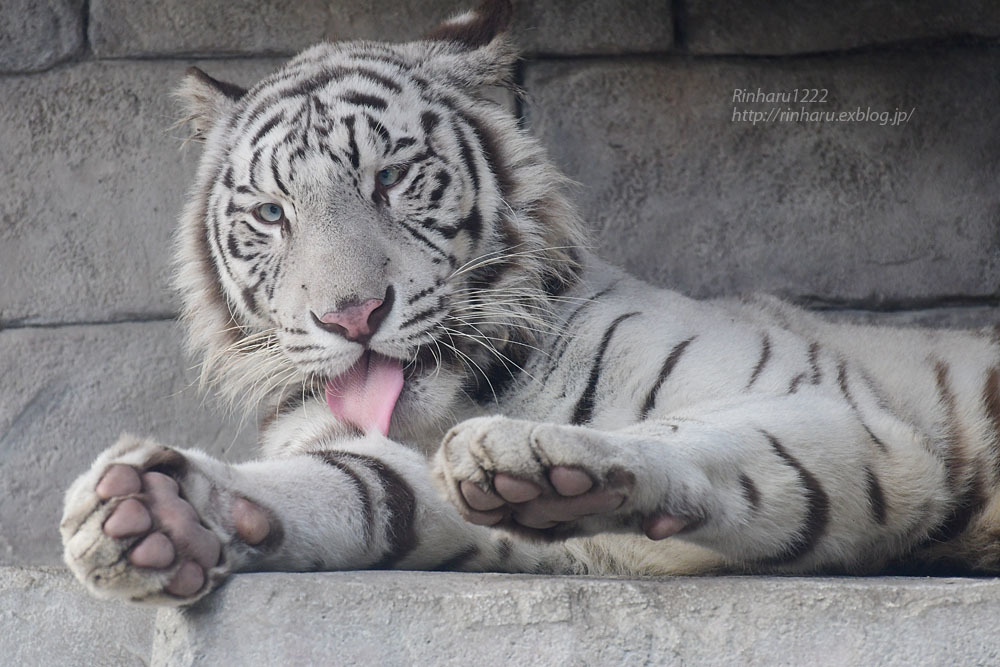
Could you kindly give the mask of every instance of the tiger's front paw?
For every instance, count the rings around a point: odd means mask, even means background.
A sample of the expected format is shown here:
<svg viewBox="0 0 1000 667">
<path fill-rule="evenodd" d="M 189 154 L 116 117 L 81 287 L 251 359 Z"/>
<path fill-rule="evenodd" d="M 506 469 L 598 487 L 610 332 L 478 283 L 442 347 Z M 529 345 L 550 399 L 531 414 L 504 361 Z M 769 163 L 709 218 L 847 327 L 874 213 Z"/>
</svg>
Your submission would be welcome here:
<svg viewBox="0 0 1000 667">
<path fill-rule="evenodd" d="M 66 564 L 96 596 L 166 604 L 188 604 L 203 596 L 221 582 L 232 568 L 224 546 L 231 540 L 225 526 L 207 514 L 218 507 L 208 508 L 213 484 L 181 453 L 149 441 L 126 436 L 97 459 L 89 471 L 76 480 L 67 492 L 65 511 L 61 526 Z M 251 538 L 266 536 L 267 522 L 258 508 L 241 497 L 227 503 L 217 489 L 215 493 L 217 505 L 227 505 L 234 526 L 252 534 Z"/>
<path fill-rule="evenodd" d="M 449 499 L 467 520 L 476 524 L 503 527 L 525 534 L 547 538 L 562 538 L 596 532 L 607 528 L 606 518 L 619 512 L 626 504 L 635 483 L 635 477 L 620 452 L 609 446 L 601 433 L 585 428 L 532 422 L 501 417 L 470 419 L 454 427 L 446 436 L 435 460 L 435 475 L 443 484 Z"/>
</svg>

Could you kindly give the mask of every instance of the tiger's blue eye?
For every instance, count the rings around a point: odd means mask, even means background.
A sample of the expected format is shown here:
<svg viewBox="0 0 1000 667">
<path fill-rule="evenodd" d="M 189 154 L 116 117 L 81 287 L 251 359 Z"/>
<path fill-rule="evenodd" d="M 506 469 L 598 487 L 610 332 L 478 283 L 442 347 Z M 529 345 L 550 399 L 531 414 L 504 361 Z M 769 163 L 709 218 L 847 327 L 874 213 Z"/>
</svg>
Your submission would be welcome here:
<svg viewBox="0 0 1000 667">
<path fill-rule="evenodd" d="M 259 221 L 270 224 L 275 224 L 281 222 L 284 217 L 284 211 L 280 205 L 273 203 L 265 203 L 260 205 L 253 211 L 254 215 Z"/>
<path fill-rule="evenodd" d="M 391 166 L 379 171 L 376 176 L 378 183 L 383 187 L 388 188 L 398 183 L 402 178 L 405 173 L 405 169 L 397 166 Z"/>
</svg>

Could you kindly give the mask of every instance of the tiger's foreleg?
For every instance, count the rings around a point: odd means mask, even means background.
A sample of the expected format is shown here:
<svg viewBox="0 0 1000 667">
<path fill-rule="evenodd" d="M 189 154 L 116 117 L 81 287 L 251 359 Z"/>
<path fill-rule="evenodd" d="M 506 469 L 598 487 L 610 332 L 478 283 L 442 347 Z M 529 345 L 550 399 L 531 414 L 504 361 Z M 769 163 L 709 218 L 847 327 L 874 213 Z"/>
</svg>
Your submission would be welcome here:
<svg viewBox="0 0 1000 667">
<path fill-rule="evenodd" d="M 480 418 L 461 423 L 447 435 L 436 457 L 436 473 L 450 500 L 469 521 L 550 539 L 610 532 L 643 533 L 654 541 L 673 536 L 719 552 L 734 571 L 870 571 L 906 553 L 952 510 L 943 467 L 921 435 L 900 422 L 880 421 L 877 435 L 844 403 L 819 397 L 763 397 L 690 411 L 672 418 L 642 422 L 622 430 L 606 432 L 586 427 L 536 423 L 499 417 Z"/>
<path fill-rule="evenodd" d="M 68 490 L 61 529 L 67 565 L 95 595 L 159 604 L 189 604 L 206 594 L 233 572 L 253 570 L 303 571 L 384 568 L 520 571 L 571 571 L 574 566 L 564 550 L 517 544 L 486 529 L 468 524 L 432 490 L 424 456 L 375 434 L 336 443 L 317 443 L 312 451 L 236 465 L 225 464 L 198 451 L 167 448 L 152 441 L 126 436 L 104 453 Z"/>
</svg>

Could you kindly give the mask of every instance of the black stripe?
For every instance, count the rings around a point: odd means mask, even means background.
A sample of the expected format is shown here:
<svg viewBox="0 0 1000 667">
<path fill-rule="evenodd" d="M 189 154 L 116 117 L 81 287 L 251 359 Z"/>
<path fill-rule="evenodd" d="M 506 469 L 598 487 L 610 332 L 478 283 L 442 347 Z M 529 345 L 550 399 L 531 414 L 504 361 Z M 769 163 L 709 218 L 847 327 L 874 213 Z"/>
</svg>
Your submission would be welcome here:
<svg viewBox="0 0 1000 667">
<path fill-rule="evenodd" d="M 382 45 L 376 44 L 369 44 L 369 53 L 365 54 L 356 53 L 351 55 L 353 62 L 352 67 L 360 70 L 359 62 L 382 65 L 391 65 L 399 69 L 407 71 L 413 69 L 413 63 L 404 59 L 398 57 L 387 48 Z M 379 49 L 374 48 L 382 46 Z"/>
<path fill-rule="evenodd" d="M 745 389 L 749 390 L 756 381 L 771 357 L 771 340 L 768 334 L 764 333 L 762 337 L 762 347 L 760 357 L 756 365 L 753 370 Z"/>
<path fill-rule="evenodd" d="M 397 93 L 402 92 L 402 87 L 396 82 L 390 79 L 379 72 L 373 69 L 365 67 L 355 67 L 355 71 L 362 76 L 379 84 L 391 91 Z"/>
<path fill-rule="evenodd" d="M 486 289 L 492 288 L 504 278 L 508 272 L 517 268 L 521 265 L 519 257 L 515 253 L 496 256 L 497 261 L 490 262 L 476 269 L 470 274 L 469 281 L 470 286 Z M 494 228 L 495 236 L 501 247 L 498 253 L 510 251 L 524 244 L 523 237 L 511 221 L 504 217 L 499 220 L 499 224 Z"/>
<path fill-rule="evenodd" d="M 443 309 L 440 303 L 438 305 L 432 308 L 419 312 L 399 325 L 398 329 L 401 330 L 409 327 L 419 322 L 429 318 L 442 311 Z"/>
<path fill-rule="evenodd" d="M 770 443 L 775 453 L 788 465 L 796 471 L 803 486 L 807 509 L 807 515 L 800 533 L 779 555 L 762 560 L 762 564 L 773 565 L 788 564 L 803 557 L 815 548 L 824 534 L 829 521 L 830 505 L 828 496 L 817 479 L 770 434 L 762 431 L 762 433 Z"/>
<path fill-rule="evenodd" d="M 274 300 L 274 295 L 276 287 L 279 283 L 283 269 L 283 265 L 279 262 L 274 265 L 272 280 L 271 279 L 266 286 L 266 292 L 269 300 L 272 304 Z M 271 312 L 276 314 L 276 309 L 272 308 Z M 281 232 L 284 236 L 284 227 Z"/>
<path fill-rule="evenodd" d="M 809 345 L 808 352 L 808 361 L 810 368 L 809 374 L 805 373 L 801 373 L 795 376 L 791 381 L 787 393 L 792 394 L 796 393 L 801 383 L 808 378 L 810 383 L 814 385 L 820 384 L 822 379 L 822 374 L 818 359 L 820 348 L 819 343 L 814 341 Z"/>
<path fill-rule="evenodd" d="M 949 488 L 955 502 L 951 515 L 931 532 L 930 539 L 937 542 L 948 541 L 961 535 L 984 507 L 988 499 L 986 494 L 982 467 L 970 459 L 967 443 L 963 435 L 956 399 L 949 382 L 949 366 L 945 363 L 939 360 L 935 365 L 935 379 L 940 401 L 945 411 L 945 423 L 946 433 L 944 441 L 945 449 L 943 456 Z"/>
<path fill-rule="evenodd" d="M 285 119 L 283 113 L 279 113 L 273 116 L 260 127 L 251 140 L 251 146 L 256 147 L 260 140 Z"/>
<path fill-rule="evenodd" d="M 374 513 L 369 491 L 367 485 L 356 472 L 340 460 L 343 456 L 343 452 L 331 451 L 322 451 L 313 453 L 327 464 L 337 468 L 349 478 L 354 486 L 362 506 L 362 514 L 364 521 L 364 535 L 366 548 L 371 548 L 374 537 Z"/>
<path fill-rule="evenodd" d="M 260 284 L 260 280 L 252 286 L 244 288 L 241 292 L 241 296 L 244 302 L 245 308 L 250 312 L 259 314 L 258 311 L 258 304 L 255 293 Z"/>
<path fill-rule="evenodd" d="M 644 420 L 655 405 L 657 396 L 664 382 L 671 373 L 687 347 L 697 336 L 693 336 L 675 345 L 666 358 L 660 370 L 656 381 L 647 395 L 639 414 L 639 421 Z"/>
<path fill-rule="evenodd" d="M 396 141 L 392 149 L 391 153 L 394 154 L 398 153 L 401 150 L 408 147 L 416 144 L 416 139 L 409 137 L 402 137 Z"/>
<path fill-rule="evenodd" d="M 502 198 L 508 199 L 514 187 L 514 179 L 509 167 L 501 157 L 499 148 L 500 144 L 492 132 L 475 118 L 465 113 L 459 112 L 462 118 L 468 123 L 481 147 L 483 156 L 491 173 L 495 175 L 497 184 Z"/>
<path fill-rule="evenodd" d="M 245 233 L 248 233 L 254 237 L 255 241 L 252 245 L 264 245 L 269 244 L 270 236 L 259 231 L 253 227 L 250 223 L 245 220 L 241 220 L 240 223 L 241 227 Z M 232 215 L 232 213 L 227 210 L 227 214 Z"/>
<path fill-rule="evenodd" d="M 339 68 L 331 68 L 299 81 L 290 87 L 273 91 L 261 102 L 269 104 L 278 99 L 310 95 L 319 89 L 327 85 L 333 81 L 345 77 L 349 70 Z"/>
<path fill-rule="evenodd" d="M 324 145 L 323 149 L 326 153 L 331 159 L 332 161 L 338 165 L 342 165 L 343 163 L 342 159 L 332 151 L 329 147 Z"/>
<path fill-rule="evenodd" d="M 438 278 L 434 284 L 419 291 L 407 298 L 407 305 L 411 305 L 422 298 L 432 293 L 442 286 L 444 283 L 443 279 Z"/>
<path fill-rule="evenodd" d="M 325 350 L 324 346 L 312 344 L 307 344 L 305 345 L 282 345 L 282 351 L 290 353 L 299 353 L 312 351 Z"/>
<path fill-rule="evenodd" d="M 461 220 L 454 232 L 444 228 L 439 229 L 446 238 L 453 238 L 459 230 L 466 231 L 473 240 L 478 243 L 482 236 L 483 222 L 478 205 L 473 205 L 473 208 L 467 216 Z"/>
<path fill-rule="evenodd" d="M 426 173 L 422 170 L 414 176 L 407 188 L 404 192 L 404 197 L 411 197 L 416 189 L 418 188 L 419 184 L 423 182 Z"/>
<path fill-rule="evenodd" d="M 399 220 L 396 222 L 412 235 L 412 236 L 437 253 L 444 259 L 450 259 L 450 256 L 425 236 L 404 221 Z"/>
<path fill-rule="evenodd" d="M 451 182 L 451 178 L 447 171 L 443 170 L 440 170 L 435 173 L 434 177 L 437 182 L 437 185 L 434 190 L 430 193 L 429 197 L 432 202 L 438 202 L 442 197 L 446 189 Z"/>
<path fill-rule="evenodd" d="M 526 343 L 517 333 L 513 333 L 502 349 L 503 358 L 498 355 L 491 355 L 489 364 L 485 370 L 476 367 L 473 374 L 476 384 L 469 393 L 471 398 L 480 405 L 484 404 L 492 400 L 497 401 L 521 375 L 533 347 Z"/>
<path fill-rule="evenodd" d="M 424 111 L 421 115 L 421 125 L 424 132 L 427 137 L 431 135 L 440 122 L 440 118 L 438 114 L 432 111 Z"/>
<path fill-rule="evenodd" d="M 596 301 L 609 292 L 618 284 L 615 282 L 600 291 L 585 299 L 583 303 L 575 309 L 565 321 L 562 328 L 565 333 L 561 335 L 559 342 L 555 350 L 551 356 L 549 364 L 539 386 L 544 386 L 549 378 L 556 368 L 574 336 L 569 334 L 572 330 L 572 326 L 577 317 L 592 306 Z"/>
<path fill-rule="evenodd" d="M 468 546 L 437 565 L 429 569 L 432 571 L 459 571 L 463 569 L 466 564 L 480 554 L 479 548 L 474 544 Z"/>
<path fill-rule="evenodd" d="M 360 154 L 355 135 L 355 118 L 352 116 L 348 116 L 341 119 L 347 128 L 349 141 L 349 158 L 352 165 L 355 169 L 358 168 L 360 161 Z"/>
<path fill-rule="evenodd" d="M 480 186 L 480 180 L 478 168 L 476 164 L 475 157 L 462 129 L 457 124 L 453 124 L 453 128 L 459 145 L 460 153 L 462 159 L 465 164 L 471 178 L 474 190 L 478 191 Z"/>
<path fill-rule="evenodd" d="M 500 537 L 497 542 L 497 552 L 496 556 L 497 560 L 497 566 L 503 566 L 511 556 L 514 549 L 514 545 L 512 541 L 505 537 Z"/>
<path fill-rule="evenodd" d="M 388 132 L 383 125 L 369 114 L 365 114 L 365 117 L 370 130 L 376 133 L 382 141 L 384 145 L 383 156 L 387 156 L 389 154 L 392 144 L 391 138 Z"/>
<path fill-rule="evenodd" d="M 741 474 L 739 478 L 742 492 L 747 503 L 754 511 L 758 510 L 760 506 L 760 493 L 755 483 L 745 474 Z"/>
<path fill-rule="evenodd" d="M 985 412 L 992 430 L 991 436 L 989 440 L 989 449 L 993 459 L 994 478 L 1000 482 L 1000 366 L 993 366 L 988 372 L 982 395 Z"/>
<path fill-rule="evenodd" d="M 865 471 L 867 486 L 867 491 L 873 517 L 876 522 L 881 525 L 885 525 L 887 516 L 886 502 L 883 490 L 878 478 L 873 470 L 870 466 L 866 466 Z"/>
<path fill-rule="evenodd" d="M 384 110 L 388 107 L 388 103 L 385 99 L 356 91 L 351 91 L 341 97 L 341 100 L 354 105 L 374 108 L 380 110 Z"/>
<path fill-rule="evenodd" d="M 222 274 L 224 273 L 231 281 L 236 282 L 222 243 L 221 234 L 221 226 L 215 208 L 216 202 L 210 200 L 204 218 L 208 227 L 208 233 L 202 237 L 208 239 L 210 247 L 205 250 L 217 280 L 218 298 L 217 306 L 225 304 L 223 311 L 230 313 L 230 322 L 238 326 L 241 334 L 245 336 L 242 325 L 238 323 L 233 315 L 233 311 L 224 295 L 224 291 L 222 287 Z M 233 340 L 237 339 L 237 335 L 233 334 Z M 211 252 L 213 248 L 215 252 Z"/>
<path fill-rule="evenodd" d="M 881 451 L 887 452 L 888 448 L 871 430 L 867 424 L 861 418 L 860 411 L 849 389 L 849 381 L 847 375 L 846 363 L 842 360 L 838 365 L 838 383 L 842 393 L 848 403 L 852 409 L 858 416 L 859 421 L 871 440 L 878 446 Z"/>
<path fill-rule="evenodd" d="M 259 182 L 257 175 L 257 168 L 259 165 L 263 149 L 258 147 L 253 153 L 248 168 L 248 175 L 250 186 L 253 191 L 260 191 Z"/>
<path fill-rule="evenodd" d="M 253 258 L 249 255 L 244 253 L 241 248 L 236 237 L 236 229 L 232 226 L 227 235 L 227 248 L 231 256 L 236 259 L 243 260 L 248 260 Z"/>
<path fill-rule="evenodd" d="M 326 104 L 321 101 L 318 97 L 314 96 L 310 96 L 309 98 L 317 114 L 319 114 L 325 121 L 328 108 Z"/>
<path fill-rule="evenodd" d="M 336 80 L 341 79 L 353 71 L 340 67 L 329 68 L 314 74 L 315 64 L 307 68 L 311 74 L 306 78 L 294 82 L 294 76 L 301 76 L 301 73 L 293 73 L 293 78 L 281 75 L 286 73 L 281 73 L 262 82 L 256 88 L 261 91 L 255 104 L 245 110 L 231 123 L 234 128 L 241 122 L 250 122 L 264 112 L 268 108 L 285 99 L 311 95 L 317 90 Z M 291 84 L 286 87 L 279 87 L 286 84 Z M 245 126 L 241 129 L 245 131 Z"/>
<path fill-rule="evenodd" d="M 290 196 L 289 192 L 282 180 L 279 173 L 277 161 L 277 153 L 273 152 L 271 157 L 270 166 L 273 179 L 278 187 L 285 196 Z"/>
<path fill-rule="evenodd" d="M 371 569 L 388 569 L 394 566 L 414 549 L 418 542 L 415 523 L 416 498 L 412 489 L 405 479 L 378 459 L 372 457 L 351 452 L 335 452 L 341 460 L 352 460 L 361 463 L 378 476 L 383 490 L 385 504 L 389 515 L 386 533 L 389 547 L 383 557 L 371 566 Z"/>
<path fill-rule="evenodd" d="M 616 329 L 625 320 L 640 314 L 639 312 L 632 312 L 621 315 L 614 320 L 605 332 L 600 343 L 597 354 L 591 369 L 587 385 L 575 406 L 571 420 L 572 424 L 582 424 L 591 421 L 594 405 L 594 396 L 599 379 L 604 356 Z"/>
<path fill-rule="evenodd" d="M 809 347 L 808 358 L 812 373 L 810 380 L 812 384 L 817 385 L 821 383 L 822 375 L 818 360 L 820 346 L 818 342 L 812 342 Z"/>
</svg>

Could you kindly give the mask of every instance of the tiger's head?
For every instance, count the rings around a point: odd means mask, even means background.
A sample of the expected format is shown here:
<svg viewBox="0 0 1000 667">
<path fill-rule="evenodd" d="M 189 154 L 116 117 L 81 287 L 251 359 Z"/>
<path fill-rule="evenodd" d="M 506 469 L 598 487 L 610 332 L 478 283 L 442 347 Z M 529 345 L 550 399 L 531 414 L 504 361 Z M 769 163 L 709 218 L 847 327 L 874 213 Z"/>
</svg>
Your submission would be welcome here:
<svg viewBox="0 0 1000 667">
<path fill-rule="evenodd" d="M 196 183 L 181 221 L 178 280 L 191 347 L 203 359 L 203 380 L 241 407 L 323 393 L 335 414 L 360 427 L 387 430 L 391 420 L 400 436 L 445 417 L 461 391 L 488 402 L 501 382 L 517 375 L 519 362 L 549 324 L 550 302 L 577 278 L 581 234 L 576 215 L 559 190 L 564 182 L 510 112 L 481 95 L 484 86 L 509 86 L 517 53 L 504 34 L 512 11 L 508 0 L 489 0 L 478 8 L 444 23 L 423 40 L 409 43 L 342 42 L 314 46 L 250 89 L 217 80 L 193 67 L 179 89 L 196 139 L 204 143 Z"/>
</svg>

